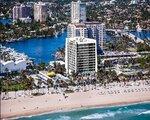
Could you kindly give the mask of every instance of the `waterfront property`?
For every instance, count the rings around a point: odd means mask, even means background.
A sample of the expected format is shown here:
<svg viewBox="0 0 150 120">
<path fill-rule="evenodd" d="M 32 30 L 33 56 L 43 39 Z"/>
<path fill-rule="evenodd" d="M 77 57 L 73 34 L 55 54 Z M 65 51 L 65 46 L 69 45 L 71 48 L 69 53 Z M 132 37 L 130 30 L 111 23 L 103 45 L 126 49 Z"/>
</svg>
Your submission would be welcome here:
<svg viewBox="0 0 150 120">
<path fill-rule="evenodd" d="M 27 61 L 25 60 L 14 61 L 10 60 L 12 61 L 6 61 L 6 62 L 4 61 L 0 61 L 0 65 L 1 69 L 0 68 L 0 73 L 4 73 L 8 72 L 17 71 L 25 70 L 27 66 Z"/>
<path fill-rule="evenodd" d="M 97 72 L 97 51 L 96 40 L 82 37 L 75 37 L 73 38 L 66 38 L 66 40 L 65 61 L 66 72 L 69 73 L 73 72 L 77 73 L 86 74 L 95 74 L 93 73 Z"/>
<path fill-rule="evenodd" d="M 9 34 L 9 38 L 15 39 L 14 35 L 22 38 L 24 35 L 30 37 L 28 32 L 34 33 L 36 37 L 39 35 L 46 38 L 33 38 L 29 40 L 24 39 L 23 41 L 19 41 L 11 44 L 26 52 L 26 47 L 28 53 L 34 56 L 29 56 L 35 58 L 36 62 L 41 62 L 38 64 L 31 64 L 26 68 L 26 60 L 24 63 L 24 54 L 19 54 L 10 49 L 6 49 L 2 54 L 3 61 L 0 63 L 3 68 L 3 71 L 20 71 L 18 72 L 11 72 L 0 78 L 1 84 L 1 110 L 0 117 L 6 119 L 12 117 L 19 117 L 23 115 L 32 115 L 39 114 L 51 111 L 70 110 L 80 108 L 125 104 L 130 103 L 135 103 L 143 101 L 150 101 L 150 73 L 149 69 L 150 65 L 150 56 L 140 57 L 142 56 L 135 52 L 123 52 L 131 50 L 126 48 L 134 47 L 135 48 L 139 46 L 145 48 L 139 51 L 145 50 L 146 51 L 150 49 L 146 42 L 142 42 L 146 44 L 138 44 L 134 41 L 136 36 L 132 36 L 133 41 L 127 37 L 116 32 L 115 38 L 117 42 L 107 45 L 108 48 L 114 52 L 108 52 L 104 51 L 104 53 L 101 57 L 97 56 L 97 50 L 99 45 L 103 49 L 103 44 L 105 29 L 105 25 L 98 22 L 86 22 L 86 4 L 79 0 L 76 2 L 71 2 L 71 21 L 74 27 L 72 31 L 73 36 L 66 38 L 65 54 L 64 49 L 60 49 L 57 47 L 64 47 L 65 38 L 64 34 L 59 37 L 58 31 L 65 27 L 62 22 L 70 14 L 64 13 L 63 7 L 58 2 L 58 7 L 56 4 L 52 4 L 53 12 L 57 11 L 54 18 L 45 20 L 47 16 L 47 7 L 41 2 L 34 5 L 37 21 L 30 24 L 20 24 L 20 22 L 16 23 L 13 28 L 10 25 L 2 26 L 8 28 L 2 32 L 4 32 L 1 37 L 6 39 Z M 73 116 L 73 119 L 80 120 L 119 119 L 135 119 L 143 114 L 149 114 L 149 103 L 147 108 L 139 106 L 136 108 L 132 107 L 128 112 L 128 105 L 124 108 L 115 109 L 116 113 L 112 112 L 111 108 L 103 113 L 98 111 L 86 114 L 86 112 L 77 112 L 77 116 Z M 88 17 L 94 17 L 96 21 L 99 15 L 106 13 L 104 17 L 99 19 L 98 21 L 105 21 L 107 27 L 114 28 L 123 28 L 123 18 L 121 18 L 122 14 L 129 13 L 127 10 L 121 13 L 119 8 L 122 7 L 117 4 L 115 9 L 115 0 L 110 0 L 111 3 L 105 6 L 101 9 L 103 6 L 95 4 L 93 7 L 89 7 L 92 12 L 91 15 L 88 11 Z M 43 116 L 29 117 L 26 119 L 49 119 L 72 120 L 72 115 L 70 118 L 66 113 L 63 117 L 61 113 L 56 113 L 57 117 L 49 116 L 47 117 Z M 57 57 L 61 60 L 65 57 L 65 66 L 63 61 L 55 61 Z M 44 37 L 48 35 L 48 32 L 57 37 Z M 105 65 L 102 67 L 97 65 L 99 63 Z M 32 27 L 40 27 L 31 30 Z M 25 27 L 18 26 L 19 24 L 25 26 Z M 109 6 L 113 10 L 109 11 Z M 93 10 L 98 7 L 98 11 Z M 49 62 L 48 66 L 45 62 L 45 61 Z M 130 17 L 127 19 L 135 20 Z M 148 52 L 144 52 L 143 54 L 148 54 Z M 22 34 L 21 30 L 26 34 Z M 109 58 L 105 62 L 105 58 Z M 150 116 L 146 116 L 149 120 Z M 138 19 L 140 22 L 140 15 Z M 68 6 L 64 5 L 68 8 L 70 4 Z M 101 59 L 103 56 L 104 60 Z"/>
<path fill-rule="evenodd" d="M 0 57 L 1 57 L 0 65 L 1 69 L 0 68 L 0 73 L 4 73 L 8 72 L 17 71 L 25 70 L 27 66 L 27 63 L 31 62 L 30 61 L 27 55 L 21 53 L 17 53 L 17 52 L 10 48 L 7 48 L 3 46 L 0 46 L 1 53 Z"/>
<path fill-rule="evenodd" d="M 87 22 L 86 17 L 86 4 L 82 2 L 79 0 L 76 2 L 72 2 L 71 5 L 71 23 L 69 24 L 67 30 L 68 28 L 68 34 L 67 36 L 68 38 L 73 37 L 84 37 L 94 39 L 96 40 L 97 50 L 98 54 L 101 54 L 102 52 L 103 47 L 104 43 L 103 45 L 105 38 L 105 24 L 103 23 L 101 23 L 97 21 Z"/>
</svg>

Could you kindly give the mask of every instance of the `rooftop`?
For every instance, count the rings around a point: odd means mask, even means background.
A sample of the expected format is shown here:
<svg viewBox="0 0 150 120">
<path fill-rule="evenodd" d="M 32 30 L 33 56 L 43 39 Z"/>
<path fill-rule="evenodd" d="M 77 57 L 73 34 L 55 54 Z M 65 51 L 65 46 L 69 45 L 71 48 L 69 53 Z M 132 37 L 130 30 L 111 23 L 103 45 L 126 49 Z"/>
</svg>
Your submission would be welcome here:
<svg viewBox="0 0 150 120">
<path fill-rule="evenodd" d="M 69 41 L 74 41 L 78 44 L 85 44 L 92 43 L 96 43 L 96 41 L 97 40 L 88 38 L 80 37 L 75 37 L 71 38 L 68 38 Z"/>
</svg>

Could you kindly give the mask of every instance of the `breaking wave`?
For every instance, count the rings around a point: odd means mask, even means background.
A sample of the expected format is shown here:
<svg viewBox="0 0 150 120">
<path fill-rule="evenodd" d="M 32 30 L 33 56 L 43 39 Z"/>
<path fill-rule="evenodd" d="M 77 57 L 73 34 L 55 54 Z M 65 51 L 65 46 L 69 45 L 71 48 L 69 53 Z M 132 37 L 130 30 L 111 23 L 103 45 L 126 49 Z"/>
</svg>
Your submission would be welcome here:
<svg viewBox="0 0 150 120">
<path fill-rule="evenodd" d="M 131 115 L 129 116 L 135 115 L 139 115 L 142 111 L 143 115 L 145 112 L 145 114 L 149 114 L 150 112 L 150 111 L 146 111 L 145 109 L 135 109 L 131 110 L 126 108 L 124 109 L 118 109 L 118 110 L 113 112 L 109 111 L 108 111 L 104 113 L 96 113 L 89 115 L 81 117 L 80 120 L 97 120 L 105 118 L 112 118 L 116 115 L 122 115 L 120 116 L 125 115 Z"/>
<path fill-rule="evenodd" d="M 112 117 L 116 114 L 114 112 L 111 112 L 107 113 L 101 113 L 103 114 L 97 113 L 90 115 L 82 117 L 81 120 L 97 120 L 107 117 Z"/>
<path fill-rule="evenodd" d="M 150 114 L 150 110 L 147 110 L 147 111 L 140 113 L 140 115 L 143 114 Z"/>
<path fill-rule="evenodd" d="M 72 119 L 68 116 L 58 116 L 60 117 L 54 120 L 70 120 Z"/>
</svg>

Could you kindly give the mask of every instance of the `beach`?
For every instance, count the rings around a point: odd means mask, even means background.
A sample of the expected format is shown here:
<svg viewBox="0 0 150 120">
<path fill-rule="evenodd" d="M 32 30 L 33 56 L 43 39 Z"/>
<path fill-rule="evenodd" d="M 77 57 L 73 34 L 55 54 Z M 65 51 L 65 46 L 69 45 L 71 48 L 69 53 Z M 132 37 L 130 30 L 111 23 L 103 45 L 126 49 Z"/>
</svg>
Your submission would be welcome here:
<svg viewBox="0 0 150 120">
<path fill-rule="evenodd" d="M 80 91 L 76 91 L 72 93 L 65 94 L 59 93 L 57 94 L 47 93 L 43 95 L 39 96 L 24 95 L 16 98 L 11 97 L 11 99 L 5 100 L 1 100 L 1 117 L 4 118 L 10 118 L 14 117 L 27 116 L 49 112 L 52 112 L 69 110 L 81 108 L 94 107 L 100 107 L 114 105 L 118 105 L 134 103 L 148 101 L 150 101 L 150 85 L 148 80 L 146 81 L 129 82 L 125 84 L 123 83 L 113 83 L 109 84 L 105 87 L 101 86 L 90 86 L 82 87 Z M 16 93 L 12 92 L 11 91 L 10 96 L 12 96 Z M 4 93 L 2 93 L 1 98 L 3 94 Z M 19 96 L 19 91 L 18 94 Z"/>
</svg>

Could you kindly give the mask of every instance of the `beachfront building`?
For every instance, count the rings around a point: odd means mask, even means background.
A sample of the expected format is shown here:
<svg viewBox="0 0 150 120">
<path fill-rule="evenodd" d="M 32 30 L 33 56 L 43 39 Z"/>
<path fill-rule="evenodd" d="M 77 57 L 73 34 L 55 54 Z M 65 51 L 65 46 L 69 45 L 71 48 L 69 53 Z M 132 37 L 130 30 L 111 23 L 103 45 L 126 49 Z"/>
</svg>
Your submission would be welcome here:
<svg viewBox="0 0 150 120">
<path fill-rule="evenodd" d="M 76 23 L 85 22 L 86 20 L 86 4 L 82 2 L 79 0 L 76 2 L 72 1 L 71 4 L 71 23 Z"/>
<path fill-rule="evenodd" d="M 14 60 L 6 61 L 2 61 L 1 59 L 0 64 L 0 69 L 1 67 L 0 72 L 0 73 L 4 73 L 8 72 L 17 71 L 25 70 L 27 66 L 27 61 L 26 60 L 12 61 Z"/>
<path fill-rule="evenodd" d="M 70 74 L 72 72 L 83 74 L 95 74 L 97 71 L 97 51 L 96 40 L 83 37 L 75 37 L 71 38 L 66 38 L 66 42 L 65 55 L 65 64 L 66 72 Z"/>
<path fill-rule="evenodd" d="M 105 25 L 98 22 L 87 22 L 83 23 L 72 23 L 68 25 L 67 32 L 67 36 L 68 38 L 75 37 L 83 37 L 95 39 L 96 41 L 98 53 L 100 53 L 101 49 L 103 49 L 103 45 L 105 38 Z"/>
<path fill-rule="evenodd" d="M 41 22 L 45 22 L 47 18 L 47 5 L 46 4 L 42 2 L 37 2 L 39 3 L 35 3 L 34 6 L 34 20 L 37 21 Z"/>
<path fill-rule="evenodd" d="M 23 4 L 18 4 L 14 6 L 13 9 L 13 20 L 15 21 L 19 19 L 21 19 L 30 18 L 31 16 L 31 6 Z"/>
</svg>

